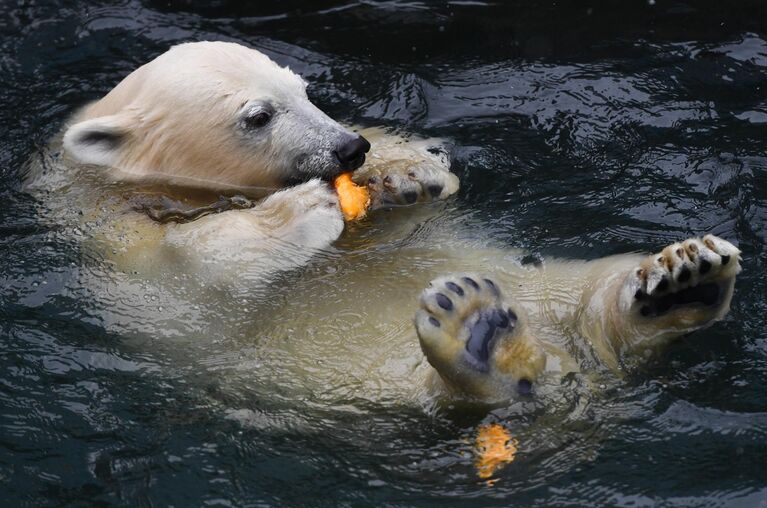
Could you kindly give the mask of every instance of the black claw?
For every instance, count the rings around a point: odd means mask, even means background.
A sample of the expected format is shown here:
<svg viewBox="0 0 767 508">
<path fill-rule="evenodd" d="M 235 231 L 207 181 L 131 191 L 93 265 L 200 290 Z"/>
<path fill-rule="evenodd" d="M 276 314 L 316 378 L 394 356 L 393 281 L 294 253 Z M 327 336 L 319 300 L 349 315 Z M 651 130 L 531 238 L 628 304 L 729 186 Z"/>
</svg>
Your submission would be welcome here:
<svg viewBox="0 0 767 508">
<path fill-rule="evenodd" d="M 690 279 L 691 275 L 691 272 L 688 267 L 684 266 L 680 272 L 678 279 L 679 282 L 686 282 Z"/>
<path fill-rule="evenodd" d="M 499 294 L 499 290 L 496 285 L 492 280 L 488 279 L 483 279 L 483 280 L 497 296 Z"/>
<path fill-rule="evenodd" d="M 428 319 L 429 323 L 435 327 L 439 327 L 438 328 L 442 325 L 440 323 L 435 317 L 431 316 Z"/>
<path fill-rule="evenodd" d="M 412 204 L 416 202 L 418 197 L 418 194 L 414 191 L 408 191 L 403 193 L 403 198 L 407 204 Z"/>
<path fill-rule="evenodd" d="M 669 288 L 669 283 L 668 279 L 664 276 L 657 286 L 655 292 L 660 292 L 664 291 Z"/>
<path fill-rule="evenodd" d="M 532 381 L 523 378 L 518 381 L 517 388 L 519 394 L 525 396 L 530 395 L 532 391 Z"/>
<path fill-rule="evenodd" d="M 727 265 L 730 260 L 730 256 L 728 255 L 721 255 L 721 262 L 722 266 Z"/>
<path fill-rule="evenodd" d="M 464 296 L 464 290 L 459 286 L 453 282 L 448 282 L 445 284 L 448 289 L 460 296 Z"/>
<path fill-rule="evenodd" d="M 445 295 L 441 293 L 436 293 L 436 300 L 439 306 L 444 309 L 449 311 L 453 309 L 453 304 L 451 300 Z"/>
<path fill-rule="evenodd" d="M 469 277 L 463 277 L 462 280 L 472 287 L 477 290 L 479 290 L 479 286 L 476 281 Z"/>
<path fill-rule="evenodd" d="M 434 184 L 435 185 L 428 185 L 427 189 L 430 195 L 434 198 L 438 197 L 441 193 L 443 189 L 443 186 Z"/>
<path fill-rule="evenodd" d="M 510 308 L 507 310 L 507 314 L 513 325 L 518 321 L 518 317 L 516 313 Z"/>
<path fill-rule="evenodd" d="M 710 262 L 706 260 L 702 260 L 700 264 L 699 273 L 701 274 L 705 274 L 710 271 L 710 270 L 712 266 Z"/>
<path fill-rule="evenodd" d="M 495 309 L 493 313 L 492 320 L 493 324 L 500 328 L 504 328 L 508 327 L 510 323 L 509 318 L 503 310 L 499 309 Z"/>
</svg>

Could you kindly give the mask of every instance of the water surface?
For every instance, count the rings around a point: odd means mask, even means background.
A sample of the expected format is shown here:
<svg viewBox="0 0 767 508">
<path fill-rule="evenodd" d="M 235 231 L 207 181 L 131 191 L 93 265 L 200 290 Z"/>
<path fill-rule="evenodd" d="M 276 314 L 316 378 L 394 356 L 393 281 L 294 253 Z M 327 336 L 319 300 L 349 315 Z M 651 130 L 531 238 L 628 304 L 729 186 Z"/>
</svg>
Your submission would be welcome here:
<svg viewBox="0 0 767 508">
<path fill-rule="evenodd" d="M 0 13 L 0 200 L 0 495 L 7 505 L 320 505 L 757 506 L 767 500 L 767 283 L 764 276 L 767 205 L 767 10 L 761 2 L 615 2 L 582 2 L 576 7 L 544 2 L 284 2 L 254 6 L 221 0 L 200 7 L 191 2 L 9 2 Z M 77 107 L 104 94 L 128 72 L 176 43 L 204 39 L 229 40 L 255 46 L 306 78 L 313 101 L 337 119 L 367 125 L 384 124 L 450 140 L 463 187 L 449 207 L 469 214 L 494 241 L 541 255 L 586 258 L 655 247 L 707 231 L 739 244 L 744 260 L 730 314 L 723 322 L 679 341 L 644 370 L 603 396 L 583 398 L 578 390 L 548 414 L 503 408 L 424 407 L 353 395 L 346 404 L 325 404 L 325 394 L 344 387 L 316 387 L 297 399 L 279 379 L 270 384 L 242 373 L 237 385 L 220 382 L 238 356 L 252 354 L 224 334 L 189 353 L 175 347 L 184 341 L 156 344 L 161 330 L 113 327 L 101 314 L 109 293 L 86 298 L 76 282 L 98 273 L 98 266 L 57 224 L 39 221 L 35 200 L 19 190 L 26 160 L 40 152 Z M 520 454 L 491 488 L 476 479 L 467 443 L 479 423 L 502 420 L 520 439 Z M 159 309 L 163 295 L 138 286 L 136 295 Z M 190 327 L 214 313 L 186 309 Z M 337 248 L 353 248 L 358 241 L 351 231 Z"/>
</svg>

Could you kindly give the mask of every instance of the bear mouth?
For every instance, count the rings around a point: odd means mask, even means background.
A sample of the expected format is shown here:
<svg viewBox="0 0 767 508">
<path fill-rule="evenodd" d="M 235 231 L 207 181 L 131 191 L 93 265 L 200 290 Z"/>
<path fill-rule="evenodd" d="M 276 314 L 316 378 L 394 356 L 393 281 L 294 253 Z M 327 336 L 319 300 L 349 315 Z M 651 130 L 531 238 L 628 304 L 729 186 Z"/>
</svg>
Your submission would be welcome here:
<svg viewBox="0 0 767 508">
<path fill-rule="evenodd" d="M 336 177 L 343 173 L 353 172 L 363 166 L 366 160 L 366 155 L 362 153 L 351 159 L 345 161 L 335 160 L 333 164 L 315 164 L 310 157 L 301 157 L 295 162 L 294 171 L 290 174 L 285 176 L 281 179 L 283 187 L 290 187 L 301 184 L 313 179 L 320 179 L 327 182 L 332 183 Z"/>
<path fill-rule="evenodd" d="M 704 283 L 672 293 L 658 296 L 641 295 L 640 300 L 643 304 L 640 310 L 640 314 L 645 317 L 655 317 L 663 315 L 667 313 L 676 307 L 693 305 L 714 306 L 719 303 L 721 291 L 719 285 L 715 283 Z"/>
</svg>

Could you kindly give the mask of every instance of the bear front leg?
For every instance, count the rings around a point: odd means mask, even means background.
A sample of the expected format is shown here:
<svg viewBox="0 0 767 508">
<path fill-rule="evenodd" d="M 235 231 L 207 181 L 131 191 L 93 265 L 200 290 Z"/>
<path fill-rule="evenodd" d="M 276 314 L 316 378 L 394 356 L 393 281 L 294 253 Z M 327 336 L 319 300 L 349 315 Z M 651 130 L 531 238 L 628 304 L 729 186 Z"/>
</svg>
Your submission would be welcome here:
<svg viewBox="0 0 767 508">
<path fill-rule="evenodd" d="M 315 179 L 300 185 L 280 191 L 270 196 L 257 206 L 253 214 L 258 218 L 259 228 L 265 230 L 271 238 L 278 239 L 281 244 L 292 250 L 305 251 L 320 250 L 329 247 L 343 232 L 344 222 L 336 191 L 326 182 Z"/>
<path fill-rule="evenodd" d="M 210 274 L 222 282 L 238 278 L 250 283 L 255 279 L 264 280 L 277 273 L 298 267 L 308 262 L 315 254 L 331 245 L 342 233 L 344 226 L 343 216 L 340 210 L 336 193 L 327 182 L 314 180 L 273 194 L 252 208 L 244 210 L 232 210 L 203 217 L 193 222 L 170 225 L 165 236 L 165 244 L 173 249 L 178 258 L 198 265 L 197 270 Z"/>
<path fill-rule="evenodd" d="M 457 176 L 450 171 L 450 163 L 445 144 L 440 139 L 425 139 L 394 134 L 379 128 L 360 129 L 360 134 L 370 141 L 372 147 L 365 164 L 353 174 L 353 180 L 359 185 L 367 186 L 371 194 L 372 208 L 394 205 L 404 205 L 434 201 L 444 199 L 456 192 L 460 186 Z"/>
<path fill-rule="evenodd" d="M 740 250 L 730 243 L 711 234 L 701 238 L 693 238 L 667 246 L 660 252 L 647 257 L 626 276 L 618 297 L 619 314 L 614 335 L 624 343 L 617 345 L 622 349 L 650 344 L 704 327 L 722 318 L 728 312 L 736 277 L 740 270 Z"/>
</svg>

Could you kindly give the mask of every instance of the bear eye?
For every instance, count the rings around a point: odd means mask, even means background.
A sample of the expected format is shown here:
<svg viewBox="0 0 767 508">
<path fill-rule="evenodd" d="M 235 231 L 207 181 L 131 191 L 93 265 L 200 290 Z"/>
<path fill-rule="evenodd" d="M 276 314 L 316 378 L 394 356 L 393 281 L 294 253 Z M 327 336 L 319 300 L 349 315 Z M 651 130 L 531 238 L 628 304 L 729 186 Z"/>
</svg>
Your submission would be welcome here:
<svg viewBox="0 0 767 508">
<path fill-rule="evenodd" d="M 265 126 L 269 122 L 271 118 L 271 114 L 267 112 L 263 111 L 259 111 L 249 115 L 245 117 L 244 122 L 247 128 L 259 128 Z"/>
</svg>

